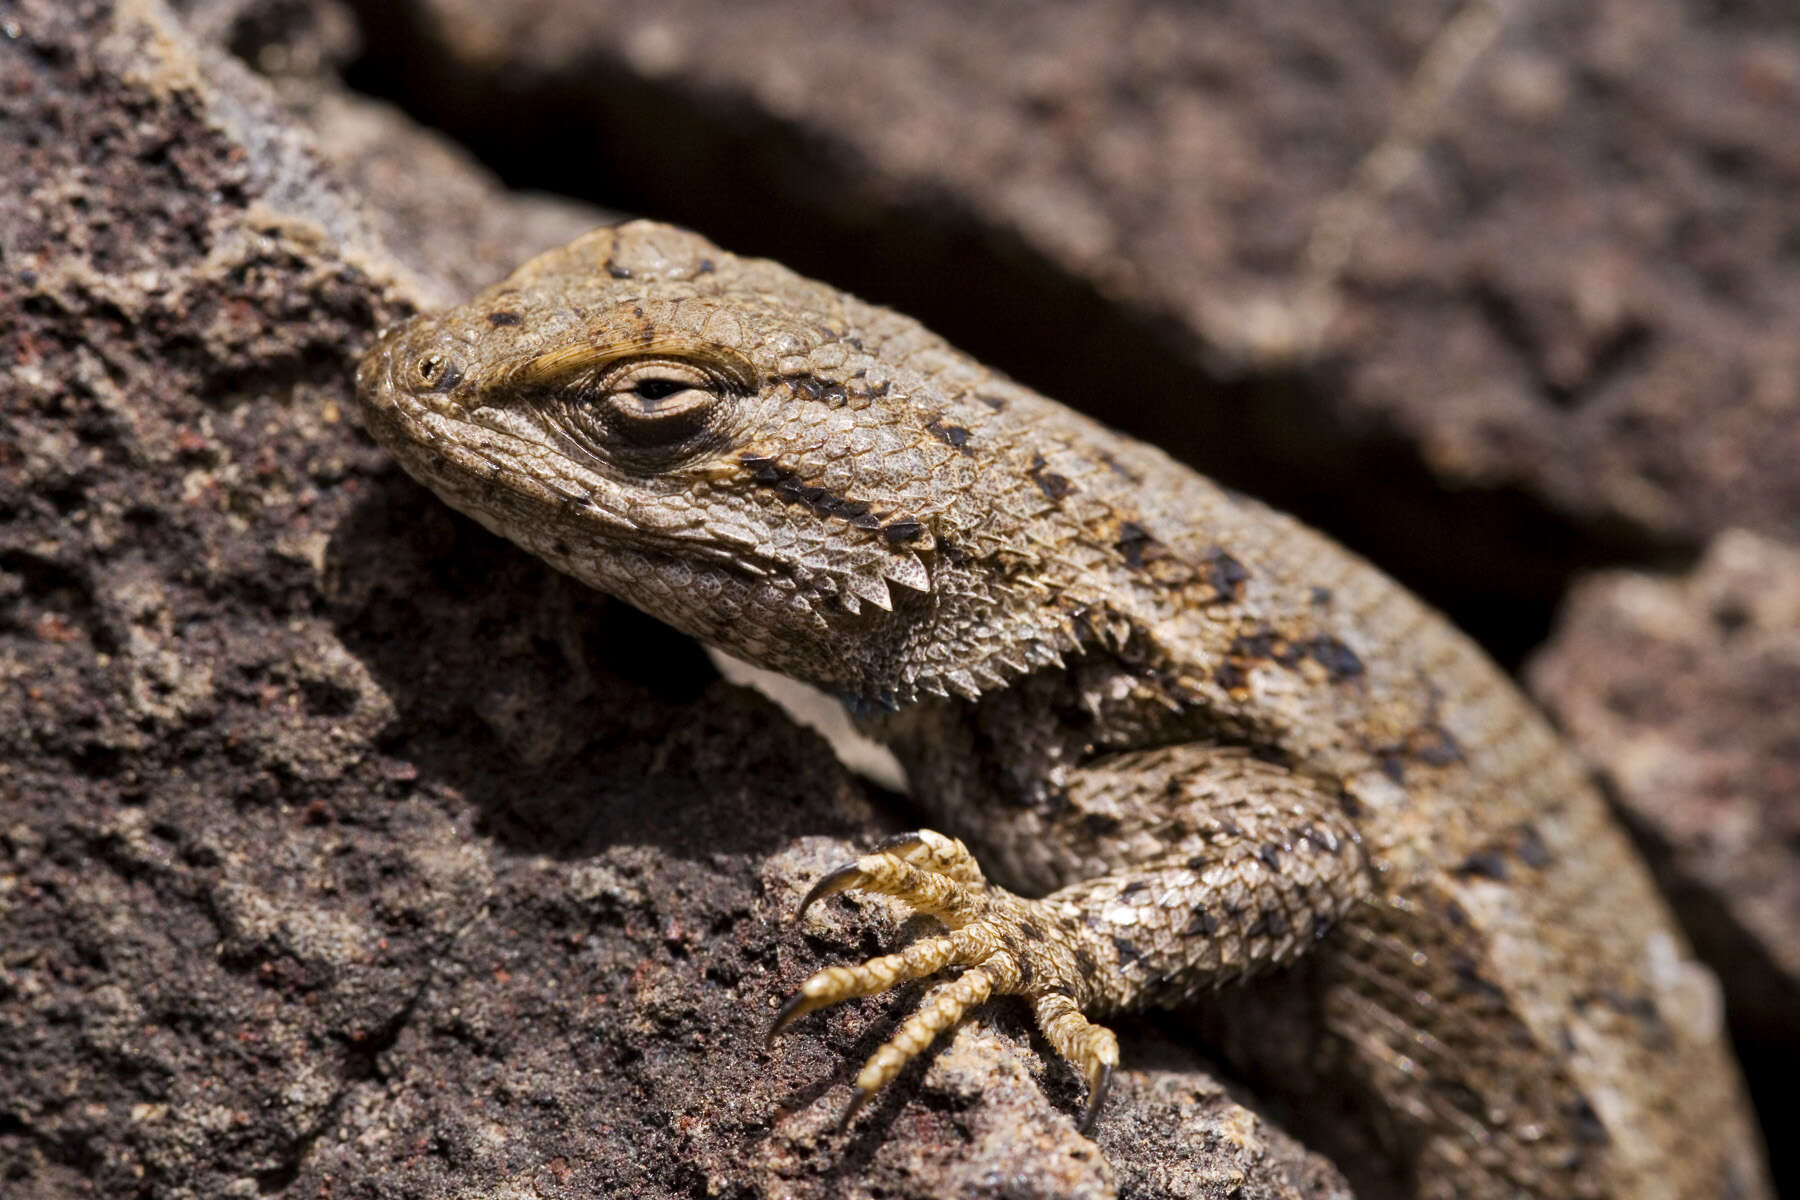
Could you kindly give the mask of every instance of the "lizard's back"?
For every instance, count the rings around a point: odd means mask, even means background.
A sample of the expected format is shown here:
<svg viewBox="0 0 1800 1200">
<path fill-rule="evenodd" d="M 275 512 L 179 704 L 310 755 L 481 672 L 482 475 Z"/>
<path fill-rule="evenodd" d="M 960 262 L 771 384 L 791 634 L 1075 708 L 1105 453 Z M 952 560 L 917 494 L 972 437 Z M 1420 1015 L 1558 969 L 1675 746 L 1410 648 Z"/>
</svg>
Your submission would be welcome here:
<svg viewBox="0 0 1800 1200">
<path fill-rule="evenodd" d="M 1015 478 L 1057 477 L 1055 514 L 1032 532 L 1069 571 L 1058 590 L 1124 617 L 1146 644 L 1130 655 L 1198 714 L 1197 733 L 1242 742 L 1341 789 L 1379 880 L 1368 900 L 1314 950 L 1309 966 L 1237 996 L 1226 988 L 1198 1002 L 1218 1009 L 1233 1054 L 1287 1080 L 1310 1075 L 1315 1100 L 1329 1087 L 1354 1087 L 1422 1195 L 1620 1196 L 1646 1199 L 1761 1195 L 1760 1154 L 1726 1041 L 1721 996 L 1712 974 L 1694 962 L 1659 895 L 1580 761 L 1476 644 L 1374 567 L 1293 519 L 1216 485 L 1158 451 L 991 377 L 961 389 L 986 396 L 983 442 L 1009 448 Z M 1283 991 L 1303 990 L 1322 1037 L 1303 1054 L 1257 1037 Z M 1015 810 L 1004 814 L 1007 842 L 1030 841 Z M 1054 873 L 1032 881 L 1043 887 L 1068 882 Z"/>
</svg>

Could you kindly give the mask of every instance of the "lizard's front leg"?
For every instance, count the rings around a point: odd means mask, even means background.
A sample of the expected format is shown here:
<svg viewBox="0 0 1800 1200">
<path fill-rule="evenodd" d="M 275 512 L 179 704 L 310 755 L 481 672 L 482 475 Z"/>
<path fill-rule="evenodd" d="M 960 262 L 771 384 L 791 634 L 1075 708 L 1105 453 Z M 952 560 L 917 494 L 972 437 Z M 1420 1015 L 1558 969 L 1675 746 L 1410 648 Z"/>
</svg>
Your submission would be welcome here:
<svg viewBox="0 0 1800 1200">
<path fill-rule="evenodd" d="M 929 829 L 901 837 L 818 881 L 801 909 L 834 892 L 859 889 L 891 894 L 947 925 L 949 932 L 861 964 L 826 968 L 809 977 L 779 1015 L 772 1036 L 809 1011 L 959 966 L 962 973 L 937 985 L 859 1073 L 852 1112 L 973 1006 L 996 994 L 1025 996 L 1050 1044 L 1081 1071 L 1091 1088 L 1083 1127 L 1094 1117 L 1119 1054 L 1113 1033 L 1091 1020 L 1124 1010 L 1178 1002 L 1209 986 L 1292 961 L 1368 892 L 1362 849 L 1334 791 L 1234 750 L 1195 745 L 1155 752 L 1160 770 L 1144 772 L 1141 756 L 1120 755 L 1085 768 L 1071 781 L 1068 812 L 1078 818 L 1093 805 L 1119 805 L 1127 813 L 1162 813 L 1154 829 L 1120 822 L 1107 838 L 1088 833 L 1070 861 L 1111 862 L 1113 869 L 1032 900 L 989 883 L 963 843 Z M 1160 793 L 1154 806 L 1130 793 L 1153 787 Z"/>
</svg>

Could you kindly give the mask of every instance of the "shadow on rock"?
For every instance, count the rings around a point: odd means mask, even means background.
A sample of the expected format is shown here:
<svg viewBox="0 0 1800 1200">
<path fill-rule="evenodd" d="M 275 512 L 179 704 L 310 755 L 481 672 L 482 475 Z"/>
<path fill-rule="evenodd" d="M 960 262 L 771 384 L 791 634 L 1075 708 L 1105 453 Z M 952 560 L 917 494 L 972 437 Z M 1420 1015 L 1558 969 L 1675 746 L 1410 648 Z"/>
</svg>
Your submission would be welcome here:
<svg viewBox="0 0 1800 1200">
<path fill-rule="evenodd" d="M 647 843 L 682 856 L 728 853 L 767 855 L 801 834 L 847 834 L 857 828 L 843 802 L 856 791 L 822 739 L 791 724 L 772 704 L 721 682 L 697 644 L 618 602 L 558 574 L 446 509 L 431 495 L 396 472 L 380 480 L 340 524 L 328 551 L 327 569 L 340 635 L 392 698 L 398 714 L 382 749 L 417 766 L 422 785 L 451 788 L 478 806 L 490 831 L 514 849 L 574 860 L 620 843 Z"/>
</svg>

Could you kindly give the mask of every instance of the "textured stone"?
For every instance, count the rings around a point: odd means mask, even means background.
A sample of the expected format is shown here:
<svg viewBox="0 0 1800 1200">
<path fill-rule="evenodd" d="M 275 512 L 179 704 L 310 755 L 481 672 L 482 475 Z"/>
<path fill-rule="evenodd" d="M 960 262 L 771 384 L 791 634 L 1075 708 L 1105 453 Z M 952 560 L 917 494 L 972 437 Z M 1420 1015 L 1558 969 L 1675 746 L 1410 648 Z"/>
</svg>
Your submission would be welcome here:
<svg viewBox="0 0 1800 1200">
<path fill-rule="evenodd" d="M 1610 781 L 1616 801 L 1648 849 L 1665 889 L 1681 904 L 1692 930 L 1724 974 L 1736 1022 L 1771 1043 L 1800 1047 L 1800 817 L 1800 557 L 1793 548 L 1749 533 L 1724 533 L 1692 571 L 1678 578 L 1623 571 L 1594 576 L 1575 589 L 1556 636 L 1531 665 L 1533 688 Z"/>
</svg>

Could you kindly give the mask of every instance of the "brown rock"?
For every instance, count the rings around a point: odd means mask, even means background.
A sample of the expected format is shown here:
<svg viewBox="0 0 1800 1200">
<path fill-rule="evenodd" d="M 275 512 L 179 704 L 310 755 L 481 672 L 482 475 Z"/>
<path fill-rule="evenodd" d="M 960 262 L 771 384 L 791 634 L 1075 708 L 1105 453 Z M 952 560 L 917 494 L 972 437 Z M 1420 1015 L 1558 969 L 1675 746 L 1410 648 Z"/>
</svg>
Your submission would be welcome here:
<svg viewBox="0 0 1800 1200">
<path fill-rule="evenodd" d="M 1737 1027 L 1792 1054 L 1800 1045 L 1800 767 L 1800 551 L 1754 534 L 1722 534 L 1691 574 L 1676 579 L 1626 571 L 1592 577 L 1574 591 L 1558 632 L 1530 668 L 1533 689 L 1601 770 L 1693 935 L 1724 978 Z"/>
</svg>

